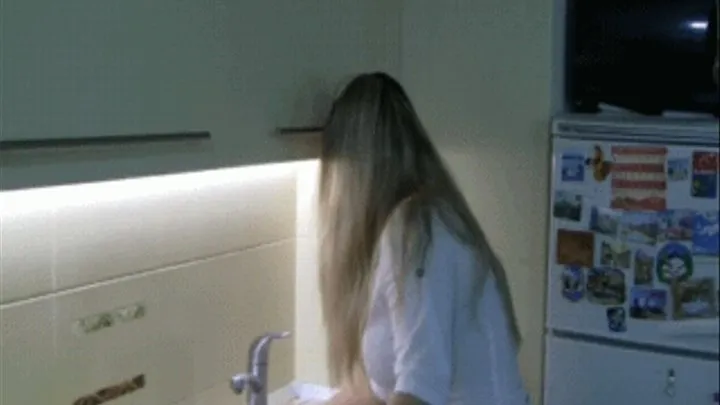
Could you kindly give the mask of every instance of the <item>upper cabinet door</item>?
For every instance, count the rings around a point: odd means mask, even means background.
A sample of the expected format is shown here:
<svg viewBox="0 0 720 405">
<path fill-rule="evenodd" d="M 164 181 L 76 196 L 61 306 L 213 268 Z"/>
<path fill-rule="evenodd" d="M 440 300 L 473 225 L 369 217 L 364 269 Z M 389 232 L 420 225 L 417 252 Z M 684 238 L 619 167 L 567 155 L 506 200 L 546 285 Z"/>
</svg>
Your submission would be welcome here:
<svg viewBox="0 0 720 405">
<path fill-rule="evenodd" d="M 219 67 L 214 27 L 214 10 L 210 1 L 144 0 L 103 1 L 83 0 L 54 1 L 50 0 L 6 0 L 3 5 L 2 58 L 2 87 L 3 139 L 18 140 L 79 137 L 207 130 L 209 116 L 206 105 L 218 96 L 216 89 L 209 85 L 210 79 Z"/>
<path fill-rule="evenodd" d="M 4 0 L 2 8 L 2 96 L 3 138 L 15 140 L 197 131 L 210 131 L 222 139 L 226 137 L 251 139 L 265 136 L 271 127 L 317 124 L 322 119 L 330 100 L 344 79 L 361 70 L 386 68 L 397 60 L 397 29 L 399 10 L 394 2 L 343 0 L 130 0 L 114 1 L 78 0 Z M 236 141 L 236 146 L 249 146 Z"/>
</svg>

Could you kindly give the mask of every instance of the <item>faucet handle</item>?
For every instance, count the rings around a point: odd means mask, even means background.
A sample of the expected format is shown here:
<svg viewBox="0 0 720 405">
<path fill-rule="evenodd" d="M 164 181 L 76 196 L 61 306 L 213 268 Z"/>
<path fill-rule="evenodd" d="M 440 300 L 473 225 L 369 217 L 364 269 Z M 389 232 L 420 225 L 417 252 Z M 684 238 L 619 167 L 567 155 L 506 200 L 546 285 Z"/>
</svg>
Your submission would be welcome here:
<svg viewBox="0 0 720 405">
<path fill-rule="evenodd" d="M 248 357 L 249 365 L 249 370 L 253 370 L 254 366 L 263 365 L 267 364 L 269 359 L 269 350 L 271 342 L 275 340 L 287 338 L 291 336 L 291 332 L 287 331 L 279 332 L 268 333 L 255 339 L 251 345 Z"/>
</svg>

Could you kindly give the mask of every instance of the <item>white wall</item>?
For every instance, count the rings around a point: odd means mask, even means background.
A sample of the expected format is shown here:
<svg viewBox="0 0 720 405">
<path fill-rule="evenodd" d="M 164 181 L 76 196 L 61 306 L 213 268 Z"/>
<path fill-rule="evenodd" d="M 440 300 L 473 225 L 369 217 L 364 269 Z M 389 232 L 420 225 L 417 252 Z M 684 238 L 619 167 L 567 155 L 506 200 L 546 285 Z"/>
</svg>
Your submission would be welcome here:
<svg viewBox="0 0 720 405">
<path fill-rule="evenodd" d="M 327 342 L 322 316 L 320 301 L 319 281 L 317 225 L 317 198 L 319 161 L 305 165 L 298 173 L 297 196 L 297 221 L 295 318 L 296 341 L 295 364 L 295 379 L 300 382 L 320 384 L 325 385 L 329 383 L 326 348 Z"/>
<path fill-rule="evenodd" d="M 549 151 L 548 119 L 551 111 L 552 20 L 553 6 L 552 0 L 481 0 L 415 0 L 406 2 L 403 12 L 402 53 L 402 79 L 433 139 L 442 151 L 482 225 L 510 274 L 512 288 L 525 342 L 521 356 L 523 374 L 536 404 L 540 401 L 542 368 L 542 337 L 544 317 L 544 293 L 546 258 L 546 225 L 548 193 Z"/>
<path fill-rule="evenodd" d="M 293 330 L 295 313 L 296 175 L 303 163 L 256 166 L 178 175 L 0 193 L 0 405 L 61 405 L 73 403 L 77 398 L 144 372 L 148 386 L 118 401 L 125 405 L 206 405 L 230 405 L 243 400 L 231 394 L 227 381 L 232 374 L 246 371 L 248 348 L 253 338 L 268 331 Z M 144 317 L 87 334 L 75 330 L 80 319 L 140 303 L 147 309 Z M 282 387 L 293 379 L 293 339 L 276 343 L 271 352 L 271 389 Z"/>
</svg>

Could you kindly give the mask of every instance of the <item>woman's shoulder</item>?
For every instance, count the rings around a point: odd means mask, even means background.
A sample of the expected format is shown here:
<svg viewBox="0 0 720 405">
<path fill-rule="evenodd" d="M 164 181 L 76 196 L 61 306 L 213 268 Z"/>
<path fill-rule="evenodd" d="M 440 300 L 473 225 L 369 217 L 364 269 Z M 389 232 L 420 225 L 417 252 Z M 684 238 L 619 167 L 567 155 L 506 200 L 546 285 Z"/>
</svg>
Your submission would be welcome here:
<svg viewBox="0 0 720 405">
<path fill-rule="evenodd" d="M 416 248 L 422 251 L 434 251 L 441 250 L 446 252 L 453 251 L 458 253 L 467 249 L 467 245 L 461 241 L 462 226 L 450 208 L 446 206 L 438 199 L 422 195 L 414 195 L 401 201 L 393 211 L 386 222 L 383 231 L 383 241 L 386 247 L 396 252 Z"/>
</svg>

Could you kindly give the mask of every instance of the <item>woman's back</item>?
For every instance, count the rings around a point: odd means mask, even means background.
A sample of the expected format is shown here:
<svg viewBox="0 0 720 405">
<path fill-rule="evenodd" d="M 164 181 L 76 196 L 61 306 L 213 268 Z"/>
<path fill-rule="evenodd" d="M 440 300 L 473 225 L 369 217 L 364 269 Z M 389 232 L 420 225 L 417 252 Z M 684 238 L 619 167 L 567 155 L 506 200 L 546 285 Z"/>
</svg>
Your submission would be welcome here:
<svg viewBox="0 0 720 405">
<path fill-rule="evenodd" d="M 380 243 L 371 297 L 371 305 L 363 341 L 363 355 L 367 373 L 376 395 L 385 402 L 393 392 L 409 394 L 431 405 L 462 405 L 477 404 L 486 405 L 520 405 L 528 403 L 517 364 L 517 350 L 495 278 L 489 270 L 481 292 L 477 292 L 478 263 L 473 250 L 461 243 L 436 215 L 432 221 L 432 238 L 423 266 L 405 275 L 402 283 L 403 299 L 398 301 L 396 253 L 401 249 L 390 236 L 392 230 L 386 229 Z"/>
</svg>

